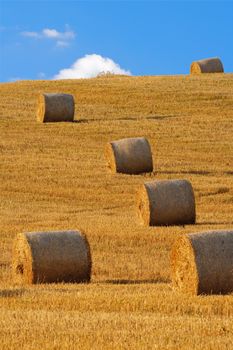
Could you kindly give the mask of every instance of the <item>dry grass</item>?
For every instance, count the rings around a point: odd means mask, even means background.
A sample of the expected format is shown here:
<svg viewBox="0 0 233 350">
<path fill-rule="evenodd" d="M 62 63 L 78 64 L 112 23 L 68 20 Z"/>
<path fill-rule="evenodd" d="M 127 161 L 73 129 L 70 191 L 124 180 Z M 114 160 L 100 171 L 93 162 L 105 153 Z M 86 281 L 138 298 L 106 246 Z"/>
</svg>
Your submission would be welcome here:
<svg viewBox="0 0 233 350">
<path fill-rule="evenodd" d="M 3 349 L 93 349 L 228 349 L 233 347 L 233 296 L 192 297 L 179 294 L 171 289 L 169 261 L 170 248 L 176 238 L 184 233 L 233 227 L 233 167 L 233 118 L 233 74 L 207 74 L 202 76 L 140 77 L 102 77 L 91 80 L 38 82 L 30 81 L 0 85 L 0 250 L 0 325 L 1 343 Z M 86 233 L 91 246 L 93 262 L 93 283 L 89 285 L 46 285 L 20 288 L 12 283 L 10 266 L 12 241 L 17 232 L 71 229 L 78 228 Z M 197 215 L 197 225 L 181 227 L 146 227 L 140 224 L 136 208 L 136 193 L 145 180 L 185 178 L 191 181 L 196 195 Z M 105 144 L 112 140 L 143 135 L 149 139 L 154 157 L 154 173 L 143 175 L 112 174 L 108 171 L 104 153 Z M 36 119 L 37 95 L 44 92 L 61 92 L 75 94 L 77 123 L 37 124 Z"/>
</svg>

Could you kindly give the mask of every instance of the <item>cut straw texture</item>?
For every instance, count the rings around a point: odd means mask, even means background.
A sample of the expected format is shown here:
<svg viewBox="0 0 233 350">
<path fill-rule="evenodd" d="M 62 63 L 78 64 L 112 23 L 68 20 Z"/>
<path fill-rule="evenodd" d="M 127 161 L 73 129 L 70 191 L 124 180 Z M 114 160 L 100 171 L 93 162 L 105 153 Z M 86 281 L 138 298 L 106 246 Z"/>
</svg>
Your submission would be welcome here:
<svg viewBox="0 0 233 350">
<path fill-rule="evenodd" d="M 212 73 L 223 73 L 224 71 L 223 65 L 220 59 L 216 57 L 214 58 L 210 58 L 197 61 L 193 62 L 190 67 L 190 74 Z"/>
<path fill-rule="evenodd" d="M 153 163 L 151 150 L 150 145 L 147 139 L 143 137 L 139 137 L 135 138 L 129 138 L 113 141 L 107 144 L 106 149 L 106 156 L 108 164 L 113 173 L 114 172 L 129 174 L 136 174 L 149 172 L 153 171 Z"/>
<path fill-rule="evenodd" d="M 223 230 L 211 231 L 193 234 L 188 234 L 178 238 L 173 247 L 171 253 L 171 260 L 172 278 L 174 287 L 180 291 L 194 295 L 205 294 L 225 294 L 233 292 L 233 231 Z"/>
<path fill-rule="evenodd" d="M 141 218 L 144 224 L 153 226 L 168 225 L 177 225 L 194 224 L 196 215 L 195 212 L 195 199 L 193 189 L 191 183 L 186 180 L 165 180 L 161 181 L 145 182 L 138 192 L 138 198 L 137 207 Z"/>
<path fill-rule="evenodd" d="M 69 94 L 53 93 L 46 93 L 39 95 L 38 100 L 37 121 L 42 122 L 63 122 L 68 121 L 72 122 L 74 119 L 74 115 L 75 105 L 73 96 Z"/>
<path fill-rule="evenodd" d="M 26 283 L 30 284 L 41 283 L 72 282 L 87 282 L 90 280 L 91 272 L 91 255 L 89 245 L 85 235 L 77 231 L 53 231 L 49 232 L 36 232 L 22 233 L 18 234 L 14 241 L 13 248 L 13 262 L 12 260 L 13 276 L 14 280 L 18 283 Z"/>
</svg>

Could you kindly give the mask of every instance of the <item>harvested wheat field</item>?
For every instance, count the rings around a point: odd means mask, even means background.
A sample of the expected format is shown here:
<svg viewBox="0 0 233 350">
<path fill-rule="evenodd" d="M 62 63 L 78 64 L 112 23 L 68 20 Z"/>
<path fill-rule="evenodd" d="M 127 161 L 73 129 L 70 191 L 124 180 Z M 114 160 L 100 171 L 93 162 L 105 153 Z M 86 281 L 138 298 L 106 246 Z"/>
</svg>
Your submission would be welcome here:
<svg viewBox="0 0 233 350">
<path fill-rule="evenodd" d="M 184 234 L 213 230 L 233 230 L 233 74 L 217 74 L 194 76 L 126 77 L 118 76 L 79 80 L 53 81 L 28 81 L 0 84 L 0 252 L 0 333 L 2 349 L 49 350 L 62 349 L 233 349 L 233 295 L 194 296 L 182 293 L 172 288 L 170 264 L 170 251 L 176 239 Z M 13 282 L 11 267 L 13 239 L 21 232 L 55 231 L 78 230 L 85 233 L 91 248 L 92 262 L 92 275 L 90 284 L 60 283 L 56 284 L 20 285 Z M 143 183 L 155 180 L 185 179 L 191 182 L 195 194 L 196 210 L 196 225 L 174 226 L 147 226 L 142 224 L 137 210 L 137 191 Z M 153 172 L 136 175 L 113 173 L 109 170 L 105 155 L 106 144 L 112 141 L 132 137 L 146 137 L 150 143 L 153 159 Z M 75 122 L 37 123 L 37 107 L 38 95 L 44 93 L 71 93 L 75 99 Z"/>
</svg>

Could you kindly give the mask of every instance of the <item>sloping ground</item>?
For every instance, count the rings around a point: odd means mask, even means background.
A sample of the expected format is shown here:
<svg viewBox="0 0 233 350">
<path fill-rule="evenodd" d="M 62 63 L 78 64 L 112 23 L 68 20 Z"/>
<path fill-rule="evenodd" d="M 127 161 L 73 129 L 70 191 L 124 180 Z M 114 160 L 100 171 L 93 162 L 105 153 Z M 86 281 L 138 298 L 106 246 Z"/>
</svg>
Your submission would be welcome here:
<svg viewBox="0 0 233 350">
<path fill-rule="evenodd" d="M 190 297 L 173 291 L 170 282 L 169 254 L 173 241 L 181 234 L 213 229 L 233 228 L 233 74 L 215 74 L 199 76 L 134 77 L 104 77 L 88 80 L 44 81 L 29 81 L 5 84 L 0 84 L 0 304 L 0 336 L 3 349 L 102 349 L 228 349 L 233 347 L 233 296 Z M 12 283 L 10 267 L 12 240 L 17 232 L 25 231 L 70 229 L 81 228 L 87 235 L 92 249 L 93 263 L 92 285 L 65 285 L 17 286 Z M 146 227 L 141 224 L 136 212 L 136 192 L 144 180 L 184 178 L 192 182 L 196 196 L 197 214 L 197 225 L 181 227 Z M 109 173 L 104 154 L 105 144 L 111 140 L 134 136 L 147 136 L 152 147 L 154 159 L 154 173 L 135 176 Z M 73 93 L 76 101 L 76 123 L 60 123 L 40 124 L 36 122 L 37 95 L 41 92 L 58 92 Z"/>
</svg>

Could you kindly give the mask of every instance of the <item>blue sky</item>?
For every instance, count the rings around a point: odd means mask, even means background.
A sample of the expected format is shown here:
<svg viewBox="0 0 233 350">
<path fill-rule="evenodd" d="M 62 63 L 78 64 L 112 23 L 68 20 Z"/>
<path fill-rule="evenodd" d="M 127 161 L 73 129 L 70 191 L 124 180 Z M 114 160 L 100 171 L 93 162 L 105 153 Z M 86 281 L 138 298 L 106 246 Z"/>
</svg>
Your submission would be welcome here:
<svg viewBox="0 0 233 350">
<path fill-rule="evenodd" d="M 226 72 L 233 72 L 233 2 L 229 1 L 103 1 L 58 1 L 54 0 L 46 1 L 6 1 L 0 0 L 0 82 L 11 81 L 18 79 L 49 79 L 67 77 L 87 77 L 95 75 L 100 71 L 106 70 L 118 73 L 137 75 L 149 75 L 188 74 L 190 63 L 194 60 L 208 57 L 219 56 L 222 60 Z"/>
</svg>

